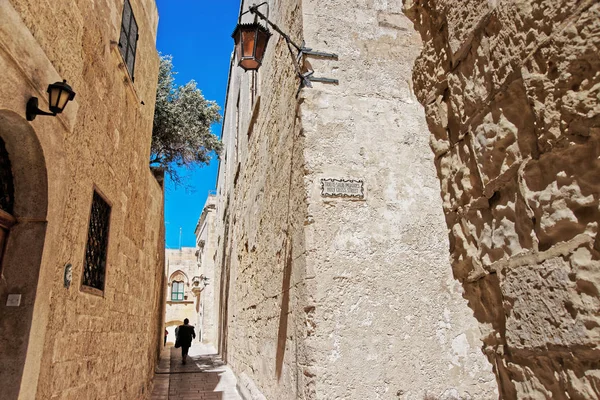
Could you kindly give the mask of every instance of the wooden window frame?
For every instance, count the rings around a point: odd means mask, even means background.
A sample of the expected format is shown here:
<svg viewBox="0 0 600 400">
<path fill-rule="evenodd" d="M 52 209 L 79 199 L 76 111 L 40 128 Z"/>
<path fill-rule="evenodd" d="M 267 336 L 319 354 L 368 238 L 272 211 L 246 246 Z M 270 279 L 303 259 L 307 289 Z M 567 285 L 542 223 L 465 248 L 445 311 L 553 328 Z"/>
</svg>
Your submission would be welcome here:
<svg viewBox="0 0 600 400">
<path fill-rule="evenodd" d="M 177 302 L 186 300 L 185 299 L 185 283 L 182 281 L 172 281 L 171 284 L 171 301 L 177 301 Z M 176 291 L 174 290 L 176 285 L 174 284 L 177 284 L 178 289 L 181 284 L 181 291 Z M 174 298 L 174 295 L 176 295 L 176 298 Z M 179 295 L 181 295 L 181 298 L 179 298 Z"/>
<path fill-rule="evenodd" d="M 137 44 L 139 37 L 139 26 L 136 21 L 133 9 L 129 0 L 125 0 L 123 7 L 122 16 L 119 34 L 119 39 L 118 43 L 119 51 L 125 63 L 125 68 L 128 72 L 132 82 L 135 82 L 135 78 L 134 74 L 137 54 Z M 135 39 L 131 38 L 131 29 L 133 25 L 135 26 L 136 34 Z M 125 11 L 128 6 L 130 12 L 129 21 L 125 21 L 126 17 Z M 131 71 L 129 65 L 129 58 L 132 56 Z M 123 34 L 125 34 L 125 44 L 122 40 Z"/>
</svg>

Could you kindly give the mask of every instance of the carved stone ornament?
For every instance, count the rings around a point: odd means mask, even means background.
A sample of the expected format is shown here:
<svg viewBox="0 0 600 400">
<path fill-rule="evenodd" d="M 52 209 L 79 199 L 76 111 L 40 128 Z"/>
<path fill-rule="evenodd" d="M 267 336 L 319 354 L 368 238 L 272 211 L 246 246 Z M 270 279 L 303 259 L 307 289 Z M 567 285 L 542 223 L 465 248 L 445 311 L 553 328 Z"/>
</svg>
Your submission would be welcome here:
<svg viewBox="0 0 600 400">
<path fill-rule="evenodd" d="M 331 179 L 321 179 L 321 195 L 324 197 L 338 197 L 353 198 L 364 199 L 364 180 Z"/>
</svg>

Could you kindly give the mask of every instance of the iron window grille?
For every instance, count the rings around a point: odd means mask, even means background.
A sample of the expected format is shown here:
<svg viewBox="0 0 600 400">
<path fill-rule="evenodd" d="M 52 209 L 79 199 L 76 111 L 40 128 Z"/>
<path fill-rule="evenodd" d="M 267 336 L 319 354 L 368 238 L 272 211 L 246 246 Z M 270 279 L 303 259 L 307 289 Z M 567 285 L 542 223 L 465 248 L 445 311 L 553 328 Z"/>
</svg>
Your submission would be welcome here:
<svg viewBox="0 0 600 400">
<path fill-rule="evenodd" d="M 0 138 L 0 209 L 10 214 L 13 214 L 14 200 L 14 188 L 11 164 L 7 150 L 6 150 L 4 141 Z"/>
<path fill-rule="evenodd" d="M 107 253 L 109 232 L 111 207 L 96 191 L 94 191 L 90 216 L 87 242 L 85 256 L 83 276 L 83 285 L 89 287 L 102 291 L 104 291 Z"/>
<path fill-rule="evenodd" d="M 134 72 L 137 43 L 139 37 L 138 28 L 129 0 L 125 0 L 123 10 L 119 44 L 118 44 L 120 52 L 123 58 L 132 81 L 134 81 Z"/>
<path fill-rule="evenodd" d="M 174 301 L 183 301 L 184 299 L 184 282 L 180 281 L 174 281 L 172 283 L 171 300 Z"/>
</svg>

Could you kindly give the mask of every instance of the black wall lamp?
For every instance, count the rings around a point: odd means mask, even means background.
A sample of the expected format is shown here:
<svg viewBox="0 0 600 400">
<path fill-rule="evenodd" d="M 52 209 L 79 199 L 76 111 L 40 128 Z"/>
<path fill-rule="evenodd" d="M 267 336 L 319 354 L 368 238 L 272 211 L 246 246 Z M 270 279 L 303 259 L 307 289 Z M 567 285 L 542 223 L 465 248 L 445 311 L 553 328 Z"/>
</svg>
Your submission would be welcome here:
<svg viewBox="0 0 600 400">
<path fill-rule="evenodd" d="M 310 48 L 304 47 L 297 44 L 275 24 L 269 20 L 269 5 L 266 1 L 257 5 L 250 6 L 249 10 L 239 15 L 238 24 L 232 35 L 235 42 L 235 48 L 238 60 L 238 66 L 242 67 L 245 71 L 254 70 L 258 70 L 262 64 L 264 55 L 271 33 L 268 28 L 269 25 L 284 38 L 294 62 L 297 74 L 301 81 L 300 88 L 305 87 L 312 87 L 311 82 L 318 82 L 338 84 L 339 80 L 335 79 L 314 77 L 312 70 L 302 73 L 301 67 L 304 56 L 309 55 L 323 58 L 336 59 L 338 58 L 337 54 L 314 51 Z M 253 23 L 241 23 L 242 16 L 250 12 L 256 16 Z M 258 10 L 261 6 L 266 6 L 267 10 L 266 16 Z M 258 16 L 265 21 L 266 26 L 261 25 L 258 21 Z M 297 51 L 296 55 L 294 49 Z"/>
<path fill-rule="evenodd" d="M 74 99 L 76 93 L 72 89 L 66 82 L 64 79 L 63 82 L 58 82 L 49 85 L 47 91 L 48 95 L 50 112 L 46 112 L 38 108 L 38 97 L 31 97 L 27 103 L 26 110 L 26 119 L 29 121 L 33 121 L 37 115 L 46 115 L 55 116 L 60 113 L 62 113 L 68 102 Z"/>
</svg>

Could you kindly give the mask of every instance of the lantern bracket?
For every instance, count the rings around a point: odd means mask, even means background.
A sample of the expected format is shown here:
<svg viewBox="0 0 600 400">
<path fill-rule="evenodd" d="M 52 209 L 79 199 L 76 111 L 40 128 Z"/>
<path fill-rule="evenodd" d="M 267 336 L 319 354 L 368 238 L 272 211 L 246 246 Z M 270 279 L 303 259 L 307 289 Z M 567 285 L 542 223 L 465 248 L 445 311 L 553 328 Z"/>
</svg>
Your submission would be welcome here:
<svg viewBox="0 0 600 400">
<path fill-rule="evenodd" d="M 337 79 L 313 77 L 314 71 L 311 70 L 305 73 L 301 73 L 301 67 L 304 56 L 311 56 L 338 60 L 338 55 L 334 53 L 315 51 L 311 48 L 305 47 L 304 42 L 301 46 L 296 43 L 284 32 L 275 24 L 269 20 L 269 5 L 266 1 L 257 5 L 250 6 L 248 10 L 240 15 L 239 20 L 240 22 L 242 16 L 247 13 L 251 13 L 258 17 L 262 18 L 263 20 L 284 38 L 293 59 L 297 74 L 300 79 L 300 85 L 298 92 L 304 87 L 312 87 L 311 82 L 316 82 L 338 84 L 339 82 Z M 265 15 L 257 9 L 263 6 L 266 6 L 267 10 Z M 292 47 L 297 50 L 297 55 L 294 56 L 294 51 Z"/>
<path fill-rule="evenodd" d="M 302 53 L 308 55 L 318 57 L 336 59 L 338 58 L 338 55 L 334 53 L 329 53 L 317 51 L 313 51 L 313 50 L 309 48 L 304 47 L 301 49 Z"/>
<path fill-rule="evenodd" d="M 39 102 L 37 97 L 31 97 L 28 101 L 26 107 L 26 117 L 27 121 L 33 121 L 36 117 L 38 115 L 56 116 L 58 114 L 51 112 L 47 112 L 40 109 L 38 107 Z"/>
<path fill-rule="evenodd" d="M 338 84 L 339 82 L 339 80 L 330 78 L 317 77 L 309 76 L 308 79 L 312 82 L 330 83 L 334 84 Z"/>
<path fill-rule="evenodd" d="M 69 101 L 73 100 L 75 93 L 69 85 L 68 85 L 64 79 L 62 82 L 57 82 L 49 85 L 47 90 L 49 98 L 49 105 L 50 113 L 39 109 L 39 101 L 37 97 L 31 97 L 26 104 L 26 119 L 29 121 L 33 121 L 37 115 L 56 116 L 63 111 Z"/>
</svg>

